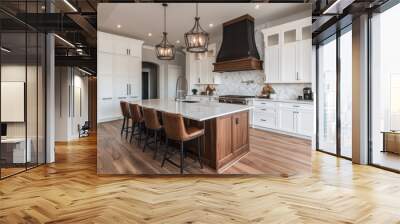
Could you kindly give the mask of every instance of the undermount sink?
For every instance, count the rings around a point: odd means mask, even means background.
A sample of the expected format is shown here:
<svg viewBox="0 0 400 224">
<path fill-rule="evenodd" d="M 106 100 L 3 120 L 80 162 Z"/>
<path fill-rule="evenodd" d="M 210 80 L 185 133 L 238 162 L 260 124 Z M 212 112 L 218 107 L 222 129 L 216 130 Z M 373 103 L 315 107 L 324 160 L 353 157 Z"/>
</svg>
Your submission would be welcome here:
<svg viewBox="0 0 400 224">
<path fill-rule="evenodd" d="M 189 100 L 182 100 L 178 102 L 189 103 L 198 103 L 201 101 Z"/>
</svg>

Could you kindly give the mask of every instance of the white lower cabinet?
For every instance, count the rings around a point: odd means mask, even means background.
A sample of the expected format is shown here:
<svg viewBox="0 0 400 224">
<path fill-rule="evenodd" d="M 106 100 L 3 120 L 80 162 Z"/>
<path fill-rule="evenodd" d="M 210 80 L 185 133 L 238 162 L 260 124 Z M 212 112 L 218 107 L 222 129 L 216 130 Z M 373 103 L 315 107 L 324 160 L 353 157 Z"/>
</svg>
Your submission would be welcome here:
<svg viewBox="0 0 400 224">
<path fill-rule="evenodd" d="M 254 101 L 253 103 L 254 107 L 253 112 L 253 121 L 252 123 L 255 128 L 264 128 L 269 130 L 273 130 L 285 133 L 308 138 L 312 136 L 313 132 L 313 118 L 314 120 L 313 111 L 313 106 L 309 104 L 293 103 L 272 102 L 264 101 Z"/>
</svg>

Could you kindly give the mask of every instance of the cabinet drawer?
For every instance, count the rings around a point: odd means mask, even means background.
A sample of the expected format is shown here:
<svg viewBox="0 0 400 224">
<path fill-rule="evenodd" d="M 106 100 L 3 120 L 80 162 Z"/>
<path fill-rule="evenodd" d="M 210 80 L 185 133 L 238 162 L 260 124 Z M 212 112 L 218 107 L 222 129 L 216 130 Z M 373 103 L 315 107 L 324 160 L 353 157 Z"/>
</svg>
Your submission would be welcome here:
<svg viewBox="0 0 400 224">
<path fill-rule="evenodd" d="M 267 113 L 273 115 L 274 115 L 276 111 L 275 107 L 255 107 L 254 110 L 255 113 L 261 113 L 265 114 Z"/>
<path fill-rule="evenodd" d="M 282 108 L 289 108 L 294 109 L 298 110 L 296 109 L 309 110 L 313 110 L 313 105 L 309 104 L 295 103 L 280 103 L 279 107 Z"/>
<path fill-rule="evenodd" d="M 275 102 L 262 101 L 254 100 L 253 103 L 254 106 L 257 107 L 266 107 L 275 108 L 276 104 Z"/>
<path fill-rule="evenodd" d="M 264 113 L 254 112 L 253 122 L 254 124 L 255 125 L 268 128 L 276 128 L 276 115 L 273 113 Z"/>
</svg>

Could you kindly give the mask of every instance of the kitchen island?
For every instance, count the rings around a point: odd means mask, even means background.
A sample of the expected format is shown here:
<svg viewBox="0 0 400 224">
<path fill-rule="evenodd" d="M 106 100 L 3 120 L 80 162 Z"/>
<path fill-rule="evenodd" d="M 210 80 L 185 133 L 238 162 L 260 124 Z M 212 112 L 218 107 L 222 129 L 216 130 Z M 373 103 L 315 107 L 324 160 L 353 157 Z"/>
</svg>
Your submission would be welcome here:
<svg viewBox="0 0 400 224">
<path fill-rule="evenodd" d="M 151 108 L 161 112 L 166 112 L 180 114 L 186 119 L 188 124 L 202 127 L 205 129 L 204 144 L 202 155 L 203 163 L 214 169 L 219 173 L 221 173 L 249 152 L 249 110 L 253 108 L 251 106 L 230 104 L 214 102 L 175 101 L 171 100 L 154 99 L 148 100 L 131 101 L 145 108 Z"/>
</svg>

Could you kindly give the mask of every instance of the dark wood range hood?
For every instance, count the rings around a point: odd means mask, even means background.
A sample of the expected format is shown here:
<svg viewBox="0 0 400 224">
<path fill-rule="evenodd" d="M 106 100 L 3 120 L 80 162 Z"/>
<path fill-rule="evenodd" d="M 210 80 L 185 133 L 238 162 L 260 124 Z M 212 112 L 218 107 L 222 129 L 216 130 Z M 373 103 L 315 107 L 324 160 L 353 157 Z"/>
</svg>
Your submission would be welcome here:
<svg viewBox="0 0 400 224">
<path fill-rule="evenodd" d="M 221 47 L 216 59 L 216 63 L 214 63 L 214 72 L 230 72 L 235 71 L 258 70 L 262 70 L 262 62 L 258 53 L 255 42 L 254 31 L 254 18 L 247 14 L 227 22 L 223 23 L 223 39 Z"/>
</svg>

